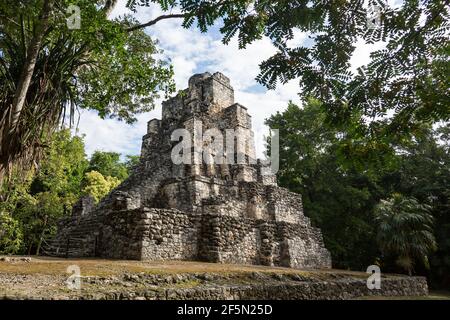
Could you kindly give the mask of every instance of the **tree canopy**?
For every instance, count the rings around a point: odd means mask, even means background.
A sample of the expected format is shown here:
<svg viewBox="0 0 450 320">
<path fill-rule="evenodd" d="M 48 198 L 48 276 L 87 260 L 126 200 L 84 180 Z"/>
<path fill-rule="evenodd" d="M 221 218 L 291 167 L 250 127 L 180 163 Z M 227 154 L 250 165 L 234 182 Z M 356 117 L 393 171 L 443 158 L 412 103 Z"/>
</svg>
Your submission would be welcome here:
<svg viewBox="0 0 450 320">
<path fill-rule="evenodd" d="M 55 132 L 51 137 L 51 144 L 46 148 L 38 170 L 28 171 L 25 178 L 20 178 L 20 170 L 15 168 L 7 184 L 3 184 L 1 192 L 4 196 L 0 204 L 0 253 L 6 253 L 39 254 L 43 243 L 54 235 L 58 219 L 71 214 L 71 210 L 75 202 L 83 195 L 90 195 L 98 202 L 130 174 L 131 170 L 130 160 L 122 162 L 118 153 L 97 151 L 88 159 L 85 152 L 83 137 L 71 135 L 70 129 Z M 136 159 L 136 156 L 126 156 L 127 159 Z"/>
<path fill-rule="evenodd" d="M 160 92 L 171 92 L 174 88 L 172 77 L 173 72 L 170 65 L 157 57 L 160 52 L 152 39 L 141 30 L 128 33 L 127 28 L 133 21 L 129 16 L 110 20 L 107 15 L 115 1 L 67 0 L 5 0 L 0 5 L 0 180 L 15 165 L 22 165 L 26 167 L 36 162 L 47 142 L 46 138 L 63 122 L 74 123 L 78 108 L 96 110 L 101 118 L 112 117 L 129 122 L 136 121 L 135 114 L 151 110 Z M 71 5 L 80 8 L 81 28 L 69 28 L 67 20 L 72 13 L 66 11 Z"/>
<path fill-rule="evenodd" d="M 118 178 L 110 176 L 104 176 L 99 172 L 95 171 L 91 171 L 86 173 L 85 177 L 84 188 L 82 189 L 82 193 L 91 195 L 95 200 L 97 202 L 107 195 L 109 192 L 120 184 L 120 180 Z"/>
<path fill-rule="evenodd" d="M 347 134 L 352 137 L 352 147 L 357 149 L 354 155 L 384 152 L 389 146 L 384 138 L 413 136 L 424 122 L 446 121 L 450 119 L 449 70 L 448 52 L 450 48 L 449 35 L 450 21 L 448 0 L 405 0 L 395 7 L 378 0 L 333 1 L 315 0 L 219 0 L 215 1 L 193 0 L 127 0 L 128 7 L 136 11 L 141 6 L 159 5 L 166 14 L 142 24 L 133 26 L 135 31 L 167 18 L 183 18 L 182 25 L 187 28 L 196 25 L 203 33 L 215 24 L 219 24 L 225 45 L 236 35 L 241 49 L 264 36 L 271 40 L 278 52 L 260 64 L 261 71 L 256 80 L 270 88 L 294 79 L 299 80 L 299 93 L 306 101 L 310 95 L 319 100 L 325 108 L 327 121 L 347 129 Z M 353 71 L 350 62 L 358 40 L 366 44 L 382 43 L 381 48 L 371 53 L 369 63 Z M 290 44 L 296 32 L 306 33 L 307 40 L 297 46 Z"/>
<path fill-rule="evenodd" d="M 115 152 L 111 152 L 95 151 L 92 155 L 89 162 L 89 166 L 87 171 L 96 171 L 100 173 L 104 176 L 109 176 L 114 177 L 120 180 L 123 180 L 128 177 L 128 167 L 126 163 L 121 162 L 120 158 L 120 154 Z"/>
<path fill-rule="evenodd" d="M 424 125 L 415 139 L 399 144 L 393 139 L 395 152 L 388 157 L 366 158 L 367 165 L 361 166 L 359 161 L 344 156 L 339 152 L 348 140 L 343 131 L 326 122 L 326 108 L 317 100 L 311 99 L 301 108 L 291 103 L 284 112 L 275 114 L 266 121 L 271 128 L 280 129 L 280 169 L 278 175 L 278 184 L 302 195 L 305 215 L 309 216 L 314 224 L 322 229 L 326 248 L 330 250 L 334 267 L 362 270 L 375 263 L 380 265 L 382 270 L 399 272 L 410 271 L 414 266 L 414 272 L 430 276 L 431 284 L 436 287 L 450 287 L 450 259 L 449 240 L 450 228 L 450 161 L 449 126 L 434 127 Z M 433 252 L 435 240 L 438 249 Z"/>
<path fill-rule="evenodd" d="M 375 219 L 378 223 L 377 241 L 383 254 L 388 255 L 393 255 L 397 265 L 403 268 L 411 275 L 416 260 L 422 262 L 425 266 L 429 267 L 428 255 L 436 249 L 436 242 L 433 233 L 433 217 L 431 214 L 431 206 L 419 203 L 415 198 L 406 198 L 399 194 L 394 194 L 391 199 L 381 201 L 375 208 Z"/>
</svg>

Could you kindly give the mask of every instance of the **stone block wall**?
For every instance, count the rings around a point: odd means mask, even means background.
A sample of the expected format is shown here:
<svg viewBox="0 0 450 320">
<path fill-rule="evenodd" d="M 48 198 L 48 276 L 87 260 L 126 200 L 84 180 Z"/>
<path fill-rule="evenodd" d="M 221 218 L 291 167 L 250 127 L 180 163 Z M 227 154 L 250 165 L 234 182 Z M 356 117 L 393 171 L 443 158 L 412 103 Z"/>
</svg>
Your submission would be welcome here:
<svg viewBox="0 0 450 320">
<path fill-rule="evenodd" d="M 275 186 L 269 186 L 267 193 L 268 205 L 270 208 L 270 210 L 273 214 L 275 221 L 283 221 L 293 223 L 300 223 L 301 218 L 305 216 L 301 214 L 303 211 L 301 195 L 291 192 L 286 189 Z"/>
<path fill-rule="evenodd" d="M 99 245 L 99 256 L 104 258 L 119 259 L 128 259 L 137 260 L 141 259 L 142 246 L 143 222 L 145 218 L 141 209 L 135 209 L 133 210 L 128 210 L 112 211 L 105 215 L 104 223 L 101 229 Z"/>
<path fill-rule="evenodd" d="M 309 225 L 302 225 L 285 222 L 276 222 L 276 232 L 274 235 L 280 244 L 279 255 L 280 259 L 278 263 L 282 266 L 297 268 L 326 268 L 331 266 L 331 255 L 325 248 L 320 230 Z"/>
<path fill-rule="evenodd" d="M 300 225 L 283 222 L 270 222 L 259 220 L 221 215 L 203 215 L 202 230 L 200 242 L 200 259 L 212 262 L 249 264 L 258 264 L 299 268 L 327 268 L 331 266 L 331 258 L 329 252 L 323 248 L 323 241 L 318 230 L 307 226 L 301 227 Z"/>
<path fill-rule="evenodd" d="M 247 113 L 247 108 L 237 103 L 231 105 L 224 110 L 224 120 L 225 124 L 224 128 L 232 128 L 241 127 L 251 129 L 251 116 Z"/>
<path fill-rule="evenodd" d="M 85 252 L 82 256 L 89 256 L 96 255 L 104 258 L 117 259 L 160 260 L 198 260 L 221 263 L 256 264 L 302 268 L 325 268 L 330 267 L 331 263 L 328 251 L 324 249 L 320 231 L 310 226 L 304 226 L 287 222 L 279 222 L 233 216 L 217 213 L 212 214 L 208 213 L 199 214 L 172 209 L 152 208 L 140 208 L 131 210 L 112 211 L 103 216 L 97 216 L 97 222 L 98 232 L 95 237 L 95 241 L 86 236 L 78 249 Z M 84 232 L 80 227 L 71 231 Z"/>
<path fill-rule="evenodd" d="M 195 260 L 198 255 L 198 249 L 199 233 L 201 220 L 201 216 L 176 210 L 160 209 L 150 209 L 144 211 L 145 220 L 143 222 L 142 254 L 140 259 L 149 260 Z"/>
<path fill-rule="evenodd" d="M 188 213 L 173 209 L 141 208 L 142 209 L 118 212 L 111 212 L 105 219 L 101 235 L 101 256 L 106 258 L 123 259 L 152 260 L 194 260 L 198 255 L 198 240 L 200 227 L 201 217 L 192 213 Z"/>
<path fill-rule="evenodd" d="M 208 104 L 211 104 L 212 110 L 214 112 L 220 111 L 222 109 L 226 108 L 234 103 L 234 91 L 230 84 L 230 79 L 220 73 L 214 73 L 213 75 L 203 80 L 202 85 L 202 101 Z"/>
<path fill-rule="evenodd" d="M 257 228 L 255 220 L 228 216 L 223 215 L 205 214 L 203 218 L 200 243 L 200 259 L 205 261 L 227 263 L 255 264 L 259 264 L 260 260 L 259 254 L 260 242 L 260 234 Z"/>
</svg>

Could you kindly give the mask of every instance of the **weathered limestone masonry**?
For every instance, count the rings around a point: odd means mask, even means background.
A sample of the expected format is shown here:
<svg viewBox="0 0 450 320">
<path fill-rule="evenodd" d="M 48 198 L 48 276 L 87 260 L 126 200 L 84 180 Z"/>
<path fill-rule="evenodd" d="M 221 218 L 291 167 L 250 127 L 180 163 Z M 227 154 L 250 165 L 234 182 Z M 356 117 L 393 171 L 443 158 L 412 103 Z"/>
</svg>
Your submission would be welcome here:
<svg viewBox="0 0 450 320">
<path fill-rule="evenodd" d="M 73 211 L 72 217 L 60 221 L 58 234 L 47 250 L 53 255 L 85 257 L 94 256 L 109 258 L 149 260 L 196 260 L 225 263 L 259 264 L 271 266 L 285 266 L 295 268 L 331 268 L 330 254 L 324 247 L 320 230 L 312 226 L 309 220 L 303 213 L 301 196 L 276 185 L 276 179 L 255 156 L 251 117 L 244 106 L 234 102 L 234 92 L 227 77 L 219 73 L 205 73 L 192 76 L 189 81 L 189 87 L 163 103 L 161 120 L 155 119 L 148 121 L 148 131 L 143 138 L 140 164 L 135 169 L 131 176 L 95 207 L 85 198 L 81 199 Z M 232 129 L 237 134 L 231 139 L 224 139 L 224 149 L 233 151 L 221 154 L 227 161 L 222 163 L 194 160 L 202 159 L 202 154 L 197 150 L 198 143 L 205 148 L 212 147 L 214 139 L 202 139 L 207 129 L 215 129 L 226 138 Z M 175 164 L 170 155 L 180 140 L 172 141 L 171 137 L 175 129 L 188 129 L 194 143 L 187 157 L 194 161 L 190 164 Z M 226 141 L 234 141 L 232 145 L 226 145 Z M 215 150 L 210 156 L 216 156 Z"/>
</svg>

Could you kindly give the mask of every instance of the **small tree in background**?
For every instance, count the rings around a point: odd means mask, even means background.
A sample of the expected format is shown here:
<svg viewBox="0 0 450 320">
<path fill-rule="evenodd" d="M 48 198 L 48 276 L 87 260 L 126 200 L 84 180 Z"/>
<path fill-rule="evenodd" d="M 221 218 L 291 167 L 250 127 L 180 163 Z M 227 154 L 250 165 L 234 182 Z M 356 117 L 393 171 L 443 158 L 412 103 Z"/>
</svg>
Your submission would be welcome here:
<svg viewBox="0 0 450 320">
<path fill-rule="evenodd" d="M 381 250 L 384 255 L 394 257 L 396 264 L 411 275 L 416 261 L 420 261 L 427 267 L 429 267 L 428 256 L 432 251 L 436 250 L 436 244 L 433 232 L 433 217 L 430 212 L 431 208 L 429 205 L 419 203 L 415 198 L 408 198 L 399 194 L 395 194 L 389 199 L 385 200 L 381 200 L 375 209 L 375 219 L 378 223 L 377 241 Z"/>
<path fill-rule="evenodd" d="M 0 211 L 0 254 L 14 254 L 18 252 L 21 248 L 23 243 L 23 236 L 20 227 L 19 222 L 7 214 Z"/>
<path fill-rule="evenodd" d="M 115 177 L 108 176 L 104 176 L 100 173 L 96 171 L 92 171 L 87 173 L 86 172 L 83 193 L 88 194 L 94 197 L 95 201 L 98 202 L 104 197 L 112 190 L 120 184 L 120 180 Z"/>
<path fill-rule="evenodd" d="M 127 155 L 126 158 L 125 165 L 127 169 L 129 174 L 131 174 L 131 173 L 138 164 L 139 164 L 140 160 L 140 156 L 138 155 Z"/>
<path fill-rule="evenodd" d="M 139 157 L 135 156 L 127 156 L 128 161 L 124 163 L 120 162 L 120 154 L 111 152 L 95 152 L 89 162 L 85 150 L 83 136 L 73 136 L 69 130 L 65 129 L 57 132 L 48 139 L 49 143 L 46 149 L 38 169 L 21 174 L 19 166 L 12 171 L 9 179 L 0 185 L 4 196 L 0 201 L 0 254 L 35 254 L 39 255 L 46 240 L 52 237 L 56 231 L 56 224 L 59 218 L 69 214 L 74 203 L 84 194 L 90 194 L 98 201 L 105 196 L 127 176 L 132 165 L 138 161 Z M 94 171 L 93 167 L 97 168 L 101 172 Z"/>
<path fill-rule="evenodd" d="M 56 231 L 56 223 L 65 213 L 65 199 L 59 196 L 54 192 L 45 191 L 47 192 L 41 192 L 33 196 L 31 195 L 26 195 L 17 208 L 14 213 L 14 216 L 20 221 L 21 227 L 24 237 L 24 249 L 27 254 L 34 254 L 39 255 L 44 241 L 52 236 Z"/>
<path fill-rule="evenodd" d="M 121 162 L 120 157 L 120 153 L 114 152 L 95 151 L 92 155 L 89 162 L 89 166 L 86 171 L 95 171 L 100 173 L 104 176 L 114 177 L 122 181 L 128 177 L 128 168 L 126 163 Z"/>
</svg>

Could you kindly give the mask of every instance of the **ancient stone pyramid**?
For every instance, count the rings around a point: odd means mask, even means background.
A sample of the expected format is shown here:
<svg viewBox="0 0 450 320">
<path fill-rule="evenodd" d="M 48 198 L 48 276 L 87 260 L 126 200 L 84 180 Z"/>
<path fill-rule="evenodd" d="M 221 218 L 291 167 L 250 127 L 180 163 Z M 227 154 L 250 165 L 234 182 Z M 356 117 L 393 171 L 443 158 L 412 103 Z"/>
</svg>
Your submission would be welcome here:
<svg viewBox="0 0 450 320">
<path fill-rule="evenodd" d="M 57 235 L 47 248 L 47 254 L 74 257 L 95 257 L 147 260 L 195 260 L 225 263 L 255 264 L 301 268 L 318 268 L 331 267 L 330 253 L 324 247 L 320 230 L 311 226 L 309 219 L 303 215 L 301 196 L 277 186 L 275 177 L 261 162 L 255 160 L 253 133 L 251 129 L 251 117 L 244 106 L 234 102 L 234 92 L 227 77 L 220 73 L 205 73 L 192 76 L 189 81 L 189 87 L 163 103 L 161 120 L 153 119 L 148 122 L 148 130 L 143 139 L 140 163 L 126 180 L 96 206 L 88 198 L 82 198 L 74 208 L 72 216 L 60 221 Z M 230 147 L 231 152 L 221 153 L 212 148 L 208 154 L 213 159 L 219 154 L 226 160 L 221 162 L 209 161 L 196 147 L 206 148 L 219 140 L 215 137 L 205 141 L 204 135 L 210 128 L 227 138 L 230 131 L 236 135 L 224 140 L 224 148 Z M 188 146 L 190 152 L 174 152 L 176 146 L 192 137 L 193 144 Z M 191 162 L 174 162 L 174 155 L 186 155 Z M 177 129 L 185 129 L 190 137 L 174 135 Z"/>
</svg>

